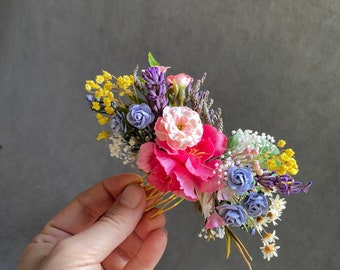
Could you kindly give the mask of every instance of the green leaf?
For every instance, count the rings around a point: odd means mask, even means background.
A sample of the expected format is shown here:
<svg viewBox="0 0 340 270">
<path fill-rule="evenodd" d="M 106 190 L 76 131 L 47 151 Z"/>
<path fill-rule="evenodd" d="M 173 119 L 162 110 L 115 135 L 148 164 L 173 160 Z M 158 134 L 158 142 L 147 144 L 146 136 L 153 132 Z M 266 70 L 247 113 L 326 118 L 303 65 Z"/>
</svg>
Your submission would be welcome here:
<svg viewBox="0 0 340 270">
<path fill-rule="evenodd" d="M 229 149 L 233 149 L 237 147 L 236 146 L 240 143 L 238 143 L 238 139 L 237 135 L 235 135 L 228 138 L 227 148 Z"/>
<path fill-rule="evenodd" d="M 160 64 L 156 61 L 151 52 L 149 52 L 148 55 L 148 60 L 150 67 L 155 66 L 159 66 Z"/>
</svg>

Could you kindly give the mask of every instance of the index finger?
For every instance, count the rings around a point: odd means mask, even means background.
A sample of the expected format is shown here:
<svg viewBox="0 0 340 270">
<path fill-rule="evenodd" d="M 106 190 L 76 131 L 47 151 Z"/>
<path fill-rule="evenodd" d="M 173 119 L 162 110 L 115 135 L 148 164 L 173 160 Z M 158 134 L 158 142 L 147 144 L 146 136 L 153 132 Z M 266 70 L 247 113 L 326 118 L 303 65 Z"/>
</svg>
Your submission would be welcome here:
<svg viewBox="0 0 340 270">
<path fill-rule="evenodd" d="M 72 201 L 59 213 L 51 220 L 47 223 L 46 227 L 52 227 L 72 235 L 79 233 L 93 224 L 109 209 L 126 186 L 132 183 L 141 183 L 141 176 L 134 174 L 123 174 L 111 177 L 104 180 L 80 194 Z"/>
</svg>

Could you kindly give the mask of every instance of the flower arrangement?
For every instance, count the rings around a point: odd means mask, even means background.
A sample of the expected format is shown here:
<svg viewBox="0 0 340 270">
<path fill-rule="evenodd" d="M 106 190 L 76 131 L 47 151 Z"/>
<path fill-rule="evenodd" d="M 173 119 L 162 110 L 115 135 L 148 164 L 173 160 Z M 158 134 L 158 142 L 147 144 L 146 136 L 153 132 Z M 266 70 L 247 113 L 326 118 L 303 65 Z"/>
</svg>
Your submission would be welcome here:
<svg viewBox="0 0 340 270">
<path fill-rule="evenodd" d="M 149 52 L 149 66 L 138 75 L 138 65 L 133 74 L 116 77 L 105 70 L 93 80 L 86 80 L 85 88 L 88 92 L 87 99 L 100 125 L 107 125 L 109 130 L 98 133 L 97 140 L 108 140 L 111 156 L 121 159 L 126 164 L 137 165 L 138 169 L 144 172 L 144 185 L 150 202 L 148 210 L 155 207 L 159 209 L 155 215 L 170 210 L 184 200 L 192 201 L 196 209 L 203 217 L 205 225 L 198 236 L 207 239 L 226 238 L 228 258 L 230 253 L 230 243 L 234 243 L 250 269 L 251 256 L 233 230 L 237 227 L 252 234 L 258 233 L 262 242 L 261 250 L 265 259 L 270 260 L 280 247 L 275 243 L 278 239 L 275 230 L 271 232 L 267 230 L 269 224 L 277 225 L 283 211 L 286 207 L 286 199 L 280 195 L 289 195 L 293 193 L 307 192 L 312 183 L 304 185 L 292 177 L 298 173 L 298 166 L 292 148 L 285 148 L 285 140 L 279 140 L 276 144 L 272 136 L 248 130 L 233 131 L 229 137 L 224 135 L 221 109 L 212 109 L 213 102 L 208 91 L 200 90 L 207 75 L 205 73 L 201 79 L 194 81 L 192 77 L 183 73 L 166 76 L 166 72 L 170 67 L 161 66 Z"/>
</svg>

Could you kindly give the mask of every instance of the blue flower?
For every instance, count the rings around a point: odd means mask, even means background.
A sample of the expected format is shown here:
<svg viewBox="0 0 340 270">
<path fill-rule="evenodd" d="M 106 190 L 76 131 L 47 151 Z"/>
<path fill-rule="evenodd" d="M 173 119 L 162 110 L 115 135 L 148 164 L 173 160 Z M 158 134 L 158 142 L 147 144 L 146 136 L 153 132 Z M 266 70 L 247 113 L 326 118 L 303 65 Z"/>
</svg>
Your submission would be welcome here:
<svg viewBox="0 0 340 270">
<path fill-rule="evenodd" d="M 143 103 L 141 104 L 136 104 L 130 105 L 128 114 L 127 115 L 127 120 L 130 124 L 139 129 L 143 129 L 152 122 L 153 122 L 155 116 L 154 115 L 151 110 L 151 109 L 147 104 Z"/>
<path fill-rule="evenodd" d="M 224 219 L 227 225 L 231 226 L 240 227 L 246 220 L 247 219 L 246 214 L 243 209 L 240 205 L 231 204 L 224 204 L 218 208 L 218 212 L 220 216 Z"/>
<path fill-rule="evenodd" d="M 249 216 L 254 217 L 260 216 L 266 214 L 268 210 L 268 203 L 266 198 L 264 194 L 259 193 L 255 192 L 251 192 L 242 202 L 242 205 L 243 203 L 245 209 Z"/>
<path fill-rule="evenodd" d="M 243 194 L 254 187 L 254 178 L 251 169 L 246 167 L 244 167 L 240 168 L 235 166 L 231 168 L 230 168 L 228 172 L 227 179 L 227 184 L 236 194 L 241 195 Z"/>
<path fill-rule="evenodd" d="M 86 98 L 88 102 L 90 102 L 94 101 L 94 98 L 92 94 L 88 94 L 87 96 L 86 94 Z"/>
<path fill-rule="evenodd" d="M 114 133 L 122 134 L 125 133 L 126 129 L 126 128 L 123 122 L 123 115 L 118 112 L 117 114 L 113 115 L 110 122 L 110 126 Z"/>
</svg>

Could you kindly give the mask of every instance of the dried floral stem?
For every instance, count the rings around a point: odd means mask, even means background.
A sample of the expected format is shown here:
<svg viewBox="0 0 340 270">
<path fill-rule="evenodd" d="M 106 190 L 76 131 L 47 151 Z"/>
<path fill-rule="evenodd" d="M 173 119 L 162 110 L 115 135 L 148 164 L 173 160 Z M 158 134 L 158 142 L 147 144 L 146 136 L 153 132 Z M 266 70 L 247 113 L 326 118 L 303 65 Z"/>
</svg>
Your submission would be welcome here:
<svg viewBox="0 0 340 270">
<path fill-rule="evenodd" d="M 230 244 L 231 240 L 230 242 L 231 238 L 229 232 L 228 234 L 228 230 L 227 226 L 225 226 L 225 230 L 226 242 L 226 258 L 228 259 L 230 255 Z"/>
<path fill-rule="evenodd" d="M 147 197 L 147 201 L 150 202 L 145 211 L 149 211 L 154 208 L 160 208 L 156 211 L 157 212 L 150 217 L 153 218 L 160 214 L 164 213 L 172 209 L 181 203 L 184 199 L 177 196 L 170 192 L 161 192 L 159 191 L 149 184 L 148 184 L 144 186 L 144 188 L 148 193 Z"/>
<path fill-rule="evenodd" d="M 246 248 L 238 237 L 226 226 L 226 234 L 230 236 L 227 237 L 231 237 L 236 247 L 239 251 L 243 259 L 248 266 L 250 270 L 252 270 L 252 268 L 250 262 L 251 260 L 252 262 L 252 258 Z"/>
</svg>

